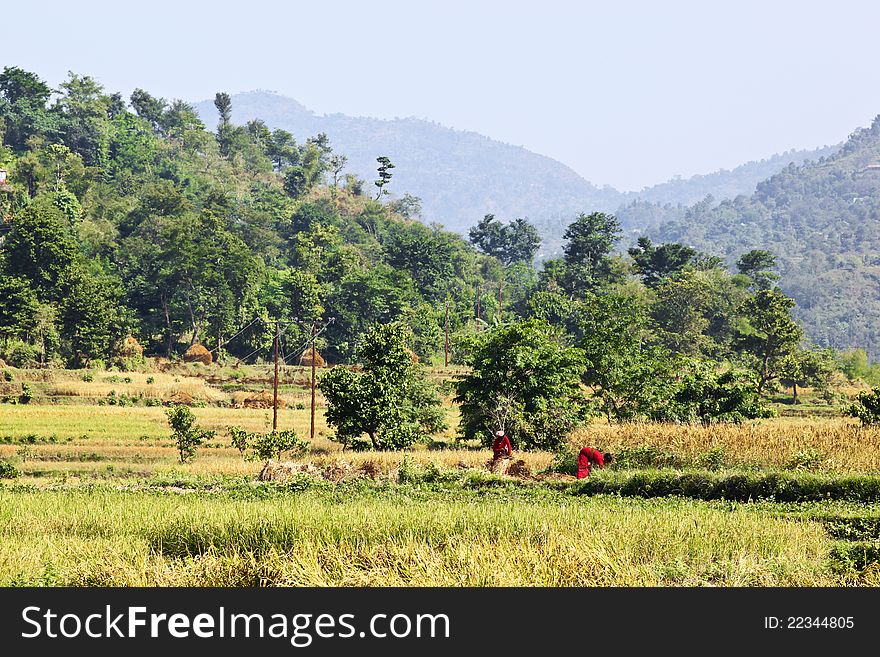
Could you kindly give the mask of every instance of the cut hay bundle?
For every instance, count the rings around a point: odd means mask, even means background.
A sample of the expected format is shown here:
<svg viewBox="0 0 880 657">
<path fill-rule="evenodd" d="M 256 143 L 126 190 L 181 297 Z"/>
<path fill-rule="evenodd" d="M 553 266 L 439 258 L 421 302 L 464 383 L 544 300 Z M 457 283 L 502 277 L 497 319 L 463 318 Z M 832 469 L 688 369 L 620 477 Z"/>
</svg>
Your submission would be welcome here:
<svg viewBox="0 0 880 657">
<path fill-rule="evenodd" d="M 177 391 L 171 395 L 167 402 L 174 405 L 184 405 L 188 406 L 192 404 L 194 400 L 193 396 L 189 393 L 185 391 Z"/>
<path fill-rule="evenodd" d="M 122 342 L 118 348 L 118 355 L 124 358 L 129 358 L 142 359 L 144 350 L 133 335 L 129 334 Z"/>
<path fill-rule="evenodd" d="M 274 398 L 272 393 L 265 391 L 260 391 L 249 396 L 242 401 L 242 406 L 246 408 L 268 409 L 273 407 Z M 286 403 L 280 396 L 278 399 L 278 408 L 285 408 Z"/>
<path fill-rule="evenodd" d="M 517 460 L 509 465 L 507 472 L 509 476 L 526 479 L 531 478 L 531 471 L 524 460 Z"/>
<path fill-rule="evenodd" d="M 409 355 L 411 360 L 413 364 L 417 364 L 421 361 L 420 360 L 417 354 L 412 350 L 408 348 L 406 350 Z"/>
<path fill-rule="evenodd" d="M 326 361 L 315 348 L 309 348 L 304 352 L 300 358 L 300 365 L 310 367 L 314 364 L 318 368 L 325 367 Z"/>
<path fill-rule="evenodd" d="M 187 349 L 183 357 L 185 362 L 190 363 L 196 362 L 211 366 L 213 360 L 211 352 L 204 347 L 201 343 L 195 343 Z"/>
<path fill-rule="evenodd" d="M 512 459 L 509 457 L 502 457 L 490 460 L 487 464 L 488 468 L 493 474 L 500 475 L 506 475 L 512 463 Z"/>
<path fill-rule="evenodd" d="M 259 481 L 273 481 L 281 483 L 285 483 L 299 474 L 306 474 L 312 476 L 320 476 L 322 471 L 311 463 L 304 463 L 269 461 L 264 466 L 259 475 Z"/>
<path fill-rule="evenodd" d="M 322 475 L 324 479 L 333 483 L 338 483 L 354 473 L 352 465 L 346 461 L 337 460 L 325 467 Z"/>
</svg>

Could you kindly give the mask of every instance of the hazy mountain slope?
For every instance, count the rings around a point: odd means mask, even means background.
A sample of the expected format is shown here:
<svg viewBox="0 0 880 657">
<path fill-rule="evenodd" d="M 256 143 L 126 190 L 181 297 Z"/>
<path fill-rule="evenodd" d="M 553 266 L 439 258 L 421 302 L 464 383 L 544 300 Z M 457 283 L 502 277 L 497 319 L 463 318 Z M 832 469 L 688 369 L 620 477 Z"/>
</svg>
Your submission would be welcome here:
<svg viewBox="0 0 880 657">
<path fill-rule="evenodd" d="M 723 169 L 704 175 L 695 175 L 688 178 L 677 177 L 669 181 L 646 188 L 635 194 L 640 200 L 663 205 L 668 204 L 693 205 L 710 194 L 717 199 L 731 199 L 742 194 L 754 194 L 757 184 L 782 170 L 791 163 L 798 165 L 808 161 L 813 161 L 835 154 L 841 144 L 808 150 L 792 150 L 757 161 L 749 162 L 729 170 Z"/>
<path fill-rule="evenodd" d="M 271 128 L 280 127 L 293 133 L 299 143 L 319 132 L 327 133 L 335 151 L 349 156 L 348 170 L 371 182 L 376 178 L 376 156 L 387 155 L 395 165 L 390 191 L 398 195 L 409 192 L 423 199 L 423 220 L 439 222 L 454 230 L 465 231 L 487 213 L 494 213 L 504 218 L 524 216 L 536 219 L 574 216 L 577 212 L 592 208 L 614 209 L 624 197 L 612 188 L 598 189 L 562 163 L 519 147 L 502 143 L 472 132 L 456 131 L 428 121 L 412 118 L 388 120 L 347 116 L 339 114 L 319 116 L 291 99 L 265 92 L 252 92 L 233 96 L 233 119 L 237 124 L 259 117 Z M 195 105 L 208 125 L 216 125 L 216 111 L 211 100 Z"/>
<path fill-rule="evenodd" d="M 760 184 L 753 195 L 715 204 L 703 202 L 688 209 L 682 219 L 667 222 L 648 233 L 656 240 L 684 242 L 704 250 L 725 256 L 731 265 L 742 252 L 755 248 L 767 248 L 778 255 L 781 267 L 781 287 L 796 298 L 799 313 L 811 337 L 819 343 L 836 347 L 867 347 L 874 358 L 880 357 L 880 180 L 880 120 L 879 116 L 869 128 L 857 130 L 834 155 L 816 162 L 790 166 Z"/>
<path fill-rule="evenodd" d="M 328 134 L 335 151 L 349 156 L 348 170 L 372 183 L 376 175 L 376 157 L 387 154 L 396 166 L 390 190 L 397 195 L 409 192 L 423 199 L 423 220 L 439 222 L 454 230 L 465 232 L 488 212 L 503 218 L 528 217 L 541 228 L 547 239 L 544 256 L 558 249 L 563 230 L 577 213 L 601 210 L 612 212 L 636 200 L 686 206 L 710 194 L 719 200 L 753 192 L 756 183 L 781 170 L 790 162 L 797 163 L 831 153 L 836 147 L 806 151 L 792 151 L 725 171 L 669 181 L 637 192 L 621 193 L 608 186 L 599 188 L 556 160 L 471 132 L 453 130 L 436 123 L 414 118 L 387 120 L 341 115 L 318 115 L 292 99 L 272 93 L 259 91 L 233 95 L 233 120 L 239 124 L 258 117 L 272 128 L 280 127 L 292 132 L 299 142 L 322 131 Z M 217 113 L 212 101 L 206 100 L 195 105 L 208 126 L 216 125 Z M 629 213 L 635 222 L 658 213 L 652 209 L 647 214 Z"/>
</svg>

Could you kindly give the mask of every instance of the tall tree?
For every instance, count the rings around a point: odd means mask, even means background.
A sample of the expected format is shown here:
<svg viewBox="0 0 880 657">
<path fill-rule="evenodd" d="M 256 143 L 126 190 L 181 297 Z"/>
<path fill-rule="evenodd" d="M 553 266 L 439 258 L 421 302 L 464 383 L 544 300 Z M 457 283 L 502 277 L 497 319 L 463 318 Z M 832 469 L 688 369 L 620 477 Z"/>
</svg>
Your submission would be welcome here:
<svg viewBox="0 0 880 657">
<path fill-rule="evenodd" d="M 747 360 L 759 379 L 758 392 L 763 392 L 768 384 L 779 377 L 783 372 L 784 359 L 793 352 L 803 337 L 802 330 L 790 316 L 795 301 L 776 289 L 760 290 L 745 303 L 743 315 L 746 321 L 739 339 L 739 345 Z"/>
<path fill-rule="evenodd" d="M 376 200 L 380 199 L 382 195 L 386 195 L 389 193 L 386 187 L 392 178 L 391 169 L 395 168 L 395 167 L 387 156 L 381 156 L 376 159 L 379 164 L 379 166 L 377 170 L 378 178 L 373 184 L 378 188 Z"/>
<path fill-rule="evenodd" d="M 594 212 L 588 215 L 580 214 L 573 223 L 569 225 L 563 236 L 567 242 L 564 248 L 565 276 L 563 283 L 570 294 L 581 297 L 615 279 L 610 255 L 620 235 L 620 225 L 616 217 L 600 212 Z"/>
<path fill-rule="evenodd" d="M 375 325 L 363 338 L 359 354 L 363 371 L 356 372 L 343 368 L 335 368 L 321 377 L 318 386 L 328 402 L 327 423 L 336 429 L 336 439 L 348 446 L 367 434 L 373 449 L 401 449 L 409 447 L 418 440 L 442 429 L 444 425 L 440 401 L 432 387 L 419 373 L 408 345 L 413 341 L 410 331 L 401 323 Z"/>
<path fill-rule="evenodd" d="M 770 251 L 757 249 L 750 251 L 742 255 L 736 264 L 739 273 L 748 277 L 756 290 L 763 290 L 770 289 L 779 278 L 778 274 L 772 270 L 776 267 L 776 258 Z"/>
</svg>

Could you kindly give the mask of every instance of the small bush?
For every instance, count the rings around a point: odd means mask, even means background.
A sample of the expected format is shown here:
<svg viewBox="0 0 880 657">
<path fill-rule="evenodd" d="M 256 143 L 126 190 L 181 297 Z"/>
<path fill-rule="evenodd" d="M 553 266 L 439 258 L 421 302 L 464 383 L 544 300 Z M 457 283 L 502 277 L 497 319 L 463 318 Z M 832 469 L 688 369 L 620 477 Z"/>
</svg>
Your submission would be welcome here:
<svg viewBox="0 0 880 657">
<path fill-rule="evenodd" d="M 852 417 L 858 418 L 863 426 L 875 426 L 880 424 L 880 387 L 874 388 L 870 391 L 864 391 L 860 392 L 855 402 L 846 409 L 846 414 Z"/>
<path fill-rule="evenodd" d="M 811 448 L 799 451 L 792 455 L 786 464 L 786 468 L 797 470 L 809 470 L 814 469 L 824 461 L 824 455 L 815 449 Z"/>
<path fill-rule="evenodd" d="M 0 459 L 0 479 L 11 479 L 16 478 L 20 476 L 20 474 L 13 464 L 7 461 Z"/>
<path fill-rule="evenodd" d="M 724 466 L 724 462 L 726 455 L 725 450 L 723 446 L 715 446 L 699 456 L 697 460 L 698 465 L 709 470 L 719 470 Z"/>
<path fill-rule="evenodd" d="M 28 404 L 33 398 L 33 393 L 31 387 L 26 383 L 21 383 L 21 392 L 17 401 L 22 404 Z"/>
<path fill-rule="evenodd" d="M 155 381 L 154 377 L 150 376 L 151 377 L 147 377 L 146 382 L 147 385 L 152 385 Z"/>
<path fill-rule="evenodd" d="M 173 431 L 172 437 L 175 441 L 179 452 L 181 464 L 189 461 L 194 457 L 196 448 L 206 440 L 213 438 L 215 432 L 200 428 L 195 425 L 195 415 L 189 407 L 177 405 L 165 410 L 169 423 Z"/>
<path fill-rule="evenodd" d="M 266 433 L 256 433 L 248 432 L 233 426 L 230 430 L 232 445 L 248 460 L 259 460 L 268 461 L 273 458 L 280 460 L 284 452 L 292 452 L 298 455 L 303 453 L 307 450 L 309 443 L 297 437 L 295 431 L 274 431 Z"/>
<path fill-rule="evenodd" d="M 89 382 L 87 383 L 93 382 L 94 378 L 94 374 L 91 372 L 86 372 L 81 375 L 82 382 Z"/>
<path fill-rule="evenodd" d="M 14 381 L 14 377 L 13 373 L 9 370 L 4 370 L 3 373 L 3 377 L 4 381 L 9 382 L 10 382 Z"/>
</svg>

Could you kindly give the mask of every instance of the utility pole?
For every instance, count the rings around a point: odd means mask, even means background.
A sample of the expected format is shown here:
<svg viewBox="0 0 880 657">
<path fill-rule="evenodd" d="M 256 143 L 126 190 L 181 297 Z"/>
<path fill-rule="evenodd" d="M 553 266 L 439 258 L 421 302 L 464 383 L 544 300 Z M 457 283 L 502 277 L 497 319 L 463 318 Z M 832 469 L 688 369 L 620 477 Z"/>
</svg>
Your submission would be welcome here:
<svg viewBox="0 0 880 657">
<path fill-rule="evenodd" d="M 316 322 L 313 321 L 311 331 L 311 405 L 310 428 L 310 439 L 313 445 L 315 436 L 316 397 L 316 350 L 315 346 L 316 330 Z"/>
<path fill-rule="evenodd" d="M 477 309 L 478 331 L 481 327 L 480 325 L 481 319 L 481 301 L 482 285 L 478 285 L 477 294 Z"/>
<path fill-rule="evenodd" d="M 445 307 L 445 367 L 448 367 L 449 363 L 449 301 L 447 296 Z"/>
<path fill-rule="evenodd" d="M 273 397 L 273 433 L 277 431 L 278 390 L 279 376 L 279 351 L 280 331 L 278 319 L 275 323 L 276 332 L 275 333 L 274 358 L 274 374 Z"/>
</svg>

